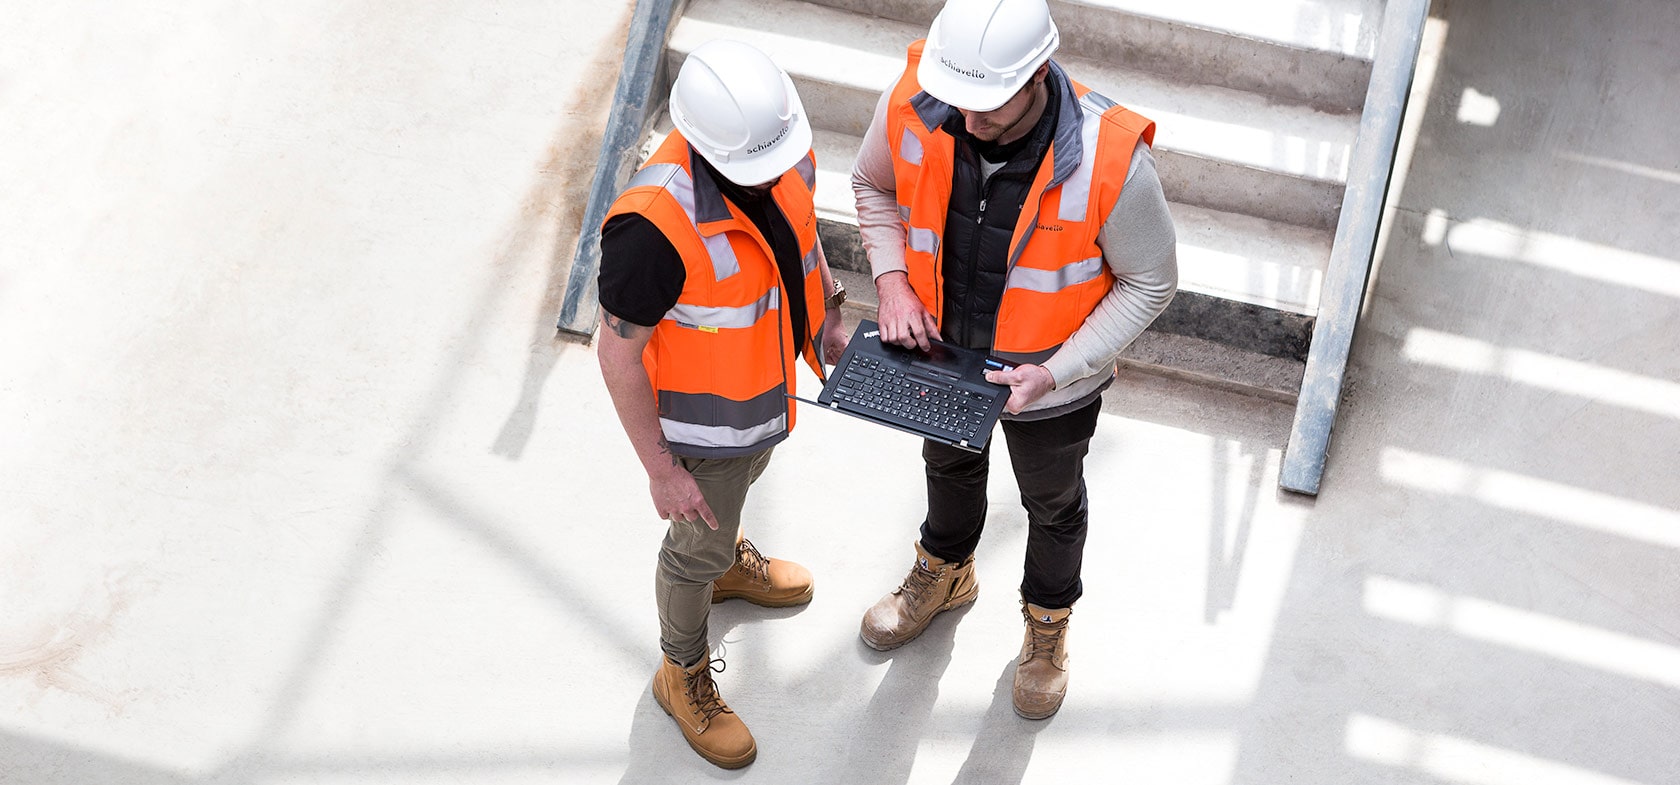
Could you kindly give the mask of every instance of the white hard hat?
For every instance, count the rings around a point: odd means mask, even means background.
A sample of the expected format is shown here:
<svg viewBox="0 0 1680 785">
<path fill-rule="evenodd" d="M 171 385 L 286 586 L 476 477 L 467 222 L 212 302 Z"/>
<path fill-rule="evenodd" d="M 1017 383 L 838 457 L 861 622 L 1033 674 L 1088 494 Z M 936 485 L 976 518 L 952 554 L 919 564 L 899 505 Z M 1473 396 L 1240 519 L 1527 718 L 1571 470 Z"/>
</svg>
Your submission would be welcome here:
<svg viewBox="0 0 1680 785">
<path fill-rule="evenodd" d="M 790 77 L 765 54 L 748 44 L 729 40 L 714 40 L 695 49 L 685 60 L 673 85 L 670 102 L 673 123 L 691 145 L 726 178 L 740 185 L 756 185 L 772 181 L 789 170 L 811 151 L 812 130 Z"/>
<path fill-rule="evenodd" d="M 932 96 L 952 106 L 973 111 L 992 111 L 1007 102 L 1051 56 L 1059 44 L 1059 34 L 1044 0 L 949 0 L 932 23 L 916 76 L 922 88 Z"/>
</svg>

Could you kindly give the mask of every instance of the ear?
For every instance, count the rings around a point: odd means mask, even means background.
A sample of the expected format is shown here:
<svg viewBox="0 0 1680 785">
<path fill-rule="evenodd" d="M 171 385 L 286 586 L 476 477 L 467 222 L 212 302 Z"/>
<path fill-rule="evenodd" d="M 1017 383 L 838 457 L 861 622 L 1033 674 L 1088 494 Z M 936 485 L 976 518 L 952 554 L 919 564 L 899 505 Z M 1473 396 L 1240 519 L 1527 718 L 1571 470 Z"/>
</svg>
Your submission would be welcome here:
<svg viewBox="0 0 1680 785">
<path fill-rule="evenodd" d="M 1035 72 L 1033 79 L 1035 83 L 1041 83 L 1047 78 L 1049 70 L 1049 65 L 1047 60 L 1045 63 L 1041 64 Z"/>
</svg>

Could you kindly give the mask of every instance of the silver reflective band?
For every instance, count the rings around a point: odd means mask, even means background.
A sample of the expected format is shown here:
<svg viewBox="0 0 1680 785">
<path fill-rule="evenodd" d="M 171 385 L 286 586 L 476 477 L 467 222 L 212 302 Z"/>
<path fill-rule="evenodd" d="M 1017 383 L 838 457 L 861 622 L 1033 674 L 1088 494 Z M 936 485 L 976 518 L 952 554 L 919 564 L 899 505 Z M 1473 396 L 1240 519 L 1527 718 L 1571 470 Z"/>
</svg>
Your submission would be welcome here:
<svg viewBox="0 0 1680 785">
<path fill-rule="evenodd" d="M 653 164 L 642 168 L 635 173 L 627 184 L 626 188 L 649 186 L 665 187 L 667 181 L 676 175 L 683 174 L 682 168 L 676 164 Z"/>
<path fill-rule="evenodd" d="M 940 240 L 938 233 L 932 230 L 913 226 L 908 228 L 907 243 L 910 250 L 937 256 Z"/>
<path fill-rule="evenodd" d="M 914 165 L 921 165 L 924 153 L 922 143 L 907 127 L 903 132 L 901 139 L 899 153 L 900 158 Z"/>
<path fill-rule="evenodd" d="M 702 239 L 710 255 L 714 272 L 715 280 L 721 281 L 737 273 L 740 269 L 739 262 L 725 234 L 721 232 L 713 235 L 706 235 L 702 233 Z"/>
<path fill-rule="evenodd" d="M 819 257 L 818 253 L 819 245 L 814 241 L 811 249 L 805 255 L 803 259 L 803 273 L 808 276 L 817 269 L 818 261 Z"/>
<path fill-rule="evenodd" d="M 695 227 L 708 251 L 713 268 L 715 280 L 722 280 L 740 271 L 739 262 L 725 234 L 707 235 L 699 232 L 693 179 L 680 165 L 666 163 L 645 166 L 631 178 L 628 187 L 651 186 L 661 187 L 675 199 Z"/>
<path fill-rule="evenodd" d="M 1060 204 L 1057 215 L 1060 220 L 1069 222 L 1086 220 L 1089 207 L 1088 201 L 1094 171 L 1098 136 L 1102 122 L 1100 112 L 1093 111 L 1089 103 L 1082 101 L 1080 105 L 1084 110 L 1081 119 L 1081 138 L 1082 146 L 1080 163 L 1072 174 L 1060 187 Z M 1092 220 L 1106 219 L 1105 215 Z M 1087 98 L 1094 94 L 1088 93 Z"/>
<path fill-rule="evenodd" d="M 747 328 L 755 324 L 769 312 L 778 309 L 780 296 L 778 287 L 773 287 L 756 302 L 742 306 L 726 307 L 701 306 L 679 303 L 667 312 L 664 318 L 688 327 Z"/>
<path fill-rule="evenodd" d="M 1087 92 L 1080 100 L 1081 104 L 1095 113 L 1100 114 L 1118 105 L 1116 102 L 1108 98 L 1104 95 L 1093 90 Z"/>
<path fill-rule="evenodd" d="M 1046 293 L 1055 293 L 1065 288 L 1090 281 L 1098 277 L 1103 269 L 1103 260 L 1101 256 L 1090 258 L 1066 265 L 1056 270 L 1044 270 L 1017 266 L 1011 269 L 1007 279 L 1006 289 L 1018 289 Z"/>
<path fill-rule="evenodd" d="M 807 155 L 799 160 L 795 165 L 794 168 L 806 185 L 808 190 L 814 190 L 815 178 L 815 165 L 811 156 Z"/>
<path fill-rule="evenodd" d="M 770 421 L 750 428 L 742 429 L 725 426 L 714 426 L 700 425 L 661 418 L 660 422 L 666 438 L 669 442 L 701 446 L 732 447 L 749 447 L 774 437 L 785 431 L 786 414 L 783 414 Z"/>
<path fill-rule="evenodd" d="M 901 203 L 897 205 L 899 214 L 901 220 L 907 222 L 910 220 L 911 212 L 911 206 Z"/>
</svg>

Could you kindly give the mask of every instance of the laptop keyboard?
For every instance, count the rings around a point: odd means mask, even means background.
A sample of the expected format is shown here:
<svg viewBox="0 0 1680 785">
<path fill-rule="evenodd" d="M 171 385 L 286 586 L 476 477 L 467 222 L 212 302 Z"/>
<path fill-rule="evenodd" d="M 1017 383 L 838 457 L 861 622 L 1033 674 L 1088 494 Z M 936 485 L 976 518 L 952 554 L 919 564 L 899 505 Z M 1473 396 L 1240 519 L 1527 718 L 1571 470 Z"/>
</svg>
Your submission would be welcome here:
<svg viewBox="0 0 1680 785">
<path fill-rule="evenodd" d="M 961 439 L 975 439 L 984 422 L 988 399 L 959 387 L 908 374 L 898 368 L 882 364 L 873 358 L 859 355 L 852 358 L 834 391 L 834 398 L 870 410 L 946 431 Z"/>
</svg>

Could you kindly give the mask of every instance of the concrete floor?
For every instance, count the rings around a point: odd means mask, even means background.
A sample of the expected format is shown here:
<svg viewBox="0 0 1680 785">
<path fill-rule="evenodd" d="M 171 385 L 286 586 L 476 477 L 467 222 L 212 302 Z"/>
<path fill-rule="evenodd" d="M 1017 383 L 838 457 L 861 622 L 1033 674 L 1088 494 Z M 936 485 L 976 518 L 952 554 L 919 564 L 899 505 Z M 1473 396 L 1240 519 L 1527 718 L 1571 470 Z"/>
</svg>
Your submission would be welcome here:
<svg viewBox="0 0 1680 785">
<path fill-rule="evenodd" d="M 760 738 L 759 762 L 738 773 L 714 769 L 689 751 L 647 690 L 658 654 L 650 588 L 658 526 L 588 347 L 555 342 L 552 330 L 630 4 L 498 0 L 469 4 L 296 3 L 83 9 L 27 0 L 0 27 L 0 679 L 0 782 L 37 785 L 235 783 L 766 783 L 1575 784 L 1680 782 L 1680 261 L 1680 78 L 1680 7 L 1636 0 L 1437 2 L 1376 281 L 1320 498 L 1274 491 L 1290 407 L 1131 376 L 1109 398 L 1089 466 L 1093 512 L 1085 598 L 1074 613 L 1072 693 L 1057 718 L 1031 724 L 1009 711 L 1009 664 L 1021 636 L 1014 595 L 1025 524 L 1004 465 L 995 472 L 979 603 L 888 656 L 857 642 L 858 615 L 903 575 L 923 501 L 914 440 L 808 410 L 749 503 L 749 534 L 769 553 L 803 561 L 819 576 L 816 601 L 801 610 L 719 605 L 713 635 L 728 650 L 723 692 Z"/>
</svg>

